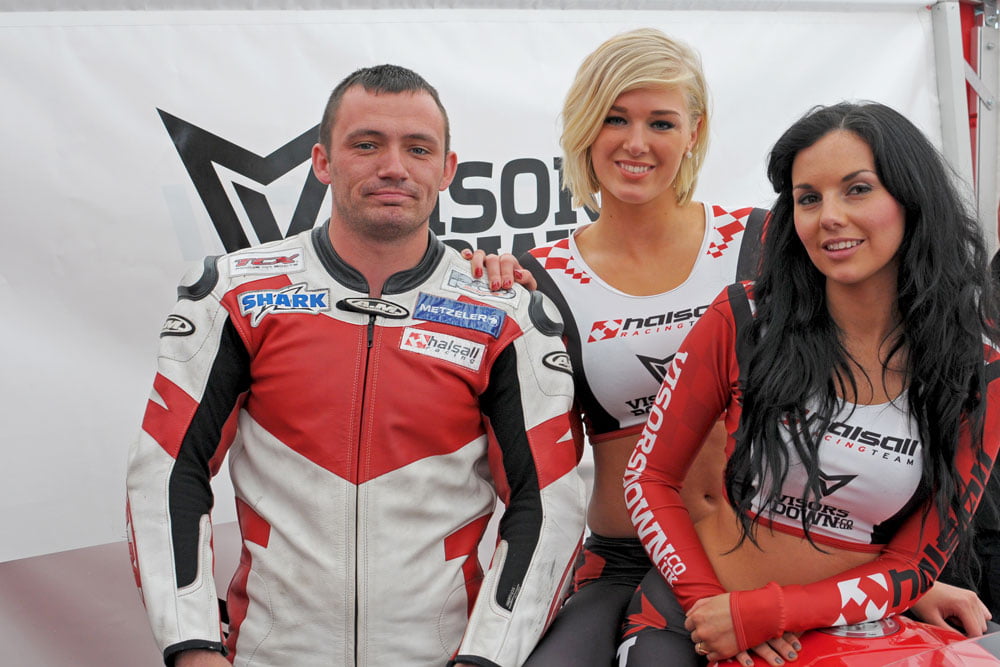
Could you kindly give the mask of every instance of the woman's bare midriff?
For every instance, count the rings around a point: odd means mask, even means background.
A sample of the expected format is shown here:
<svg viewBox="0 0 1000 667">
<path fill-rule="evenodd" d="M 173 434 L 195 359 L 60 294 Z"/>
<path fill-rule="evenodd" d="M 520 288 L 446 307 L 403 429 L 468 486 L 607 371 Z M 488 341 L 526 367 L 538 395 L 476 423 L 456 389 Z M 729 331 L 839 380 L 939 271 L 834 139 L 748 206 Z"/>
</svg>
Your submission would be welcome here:
<svg viewBox="0 0 1000 667">
<path fill-rule="evenodd" d="M 595 469 L 593 490 L 588 511 L 588 526 L 594 532 L 605 537 L 620 538 L 635 537 L 636 533 L 625 506 L 622 479 L 639 434 L 600 442 L 593 447 Z M 694 521 L 702 520 L 723 505 L 722 484 L 725 455 L 724 450 L 726 438 L 724 426 L 721 422 L 715 425 L 687 475 L 682 493 L 682 497 Z"/>
<path fill-rule="evenodd" d="M 858 552 L 819 544 L 821 551 L 803 538 L 763 527 L 757 529 L 755 545 L 748 539 L 735 549 L 741 533 L 732 508 L 726 503 L 721 503 L 715 512 L 702 518 L 694 525 L 721 585 L 728 590 L 749 590 L 759 588 L 773 581 L 781 585 L 806 584 L 818 581 L 875 559 L 878 553 Z"/>
<path fill-rule="evenodd" d="M 728 590 L 748 590 L 761 587 L 773 581 L 783 585 L 811 583 L 873 560 L 878 554 L 853 551 L 820 545 L 822 552 L 803 538 L 762 527 L 757 530 L 757 546 L 748 540 L 734 550 L 741 533 L 733 511 L 724 499 L 723 490 L 724 451 L 726 436 L 722 422 L 714 426 L 685 480 L 682 495 L 710 561 L 723 586 Z M 636 537 L 636 533 L 625 506 L 621 479 L 639 435 L 635 435 L 602 442 L 593 446 L 595 467 L 594 486 L 588 511 L 588 526 L 592 531 L 605 537 L 620 538 Z"/>
</svg>

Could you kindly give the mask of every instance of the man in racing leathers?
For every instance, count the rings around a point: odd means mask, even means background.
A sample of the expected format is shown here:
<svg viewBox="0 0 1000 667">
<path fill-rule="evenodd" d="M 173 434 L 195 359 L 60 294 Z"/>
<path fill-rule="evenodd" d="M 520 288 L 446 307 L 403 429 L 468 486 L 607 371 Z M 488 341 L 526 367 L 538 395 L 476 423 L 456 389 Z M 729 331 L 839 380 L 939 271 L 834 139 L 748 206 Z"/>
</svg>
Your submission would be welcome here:
<svg viewBox="0 0 1000 667">
<path fill-rule="evenodd" d="M 430 234 L 428 216 L 457 169 L 456 155 L 449 150 L 447 118 L 434 88 L 410 70 L 386 65 L 355 71 L 330 96 L 312 158 L 314 174 L 333 191 L 332 216 L 326 225 L 273 243 L 210 259 L 178 289 L 179 299 L 164 328 L 153 391 L 128 466 L 128 512 L 133 565 L 156 640 L 167 664 L 307 666 L 469 665 L 515 667 L 525 660 L 558 607 L 582 533 L 584 496 L 570 420 L 572 381 L 556 309 L 543 297 L 517 288 L 494 294 L 469 274 L 468 263 Z M 228 452 L 243 546 L 240 562 L 228 589 L 229 633 L 222 634 L 213 575 L 210 479 Z M 476 553 L 499 493 L 506 504 L 491 565 L 484 576 Z"/>
</svg>

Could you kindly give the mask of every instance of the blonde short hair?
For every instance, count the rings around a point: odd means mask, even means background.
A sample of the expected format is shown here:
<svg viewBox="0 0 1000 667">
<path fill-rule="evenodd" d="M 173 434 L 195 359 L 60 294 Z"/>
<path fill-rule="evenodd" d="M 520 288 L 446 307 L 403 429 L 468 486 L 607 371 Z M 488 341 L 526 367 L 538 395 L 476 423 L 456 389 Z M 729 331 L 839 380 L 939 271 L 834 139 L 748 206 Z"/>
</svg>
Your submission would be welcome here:
<svg viewBox="0 0 1000 667">
<path fill-rule="evenodd" d="M 678 203 L 683 205 L 691 200 L 699 171 L 707 151 L 709 134 L 708 92 L 699 54 L 686 44 L 668 37 L 659 30 L 645 28 L 622 33 L 604 42 L 583 61 L 567 94 L 562 113 L 563 184 L 572 194 L 574 206 L 586 206 L 596 211 L 600 209 L 595 195 L 601 188 L 592 165 L 590 150 L 614 101 L 624 92 L 646 88 L 680 88 L 684 93 L 692 125 L 700 124 L 696 141 L 691 150 L 692 158 L 683 158 L 674 183 L 674 188 Z"/>
</svg>

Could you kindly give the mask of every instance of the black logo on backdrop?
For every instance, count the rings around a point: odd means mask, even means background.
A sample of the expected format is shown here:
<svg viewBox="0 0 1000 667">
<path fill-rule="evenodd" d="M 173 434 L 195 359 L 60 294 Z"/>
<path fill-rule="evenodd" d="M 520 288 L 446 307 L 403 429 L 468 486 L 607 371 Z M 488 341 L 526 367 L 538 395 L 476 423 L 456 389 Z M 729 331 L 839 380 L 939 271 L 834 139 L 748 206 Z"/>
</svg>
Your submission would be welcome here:
<svg viewBox="0 0 1000 667">
<path fill-rule="evenodd" d="M 312 146 L 316 143 L 318 126 L 311 129 L 266 156 L 261 156 L 159 109 L 159 114 L 227 252 L 251 246 L 215 168 L 218 164 L 266 187 L 310 158 Z M 313 227 L 319 214 L 327 187 L 317 180 L 310 170 L 306 177 L 296 208 L 283 235 L 264 194 L 238 183 L 232 183 L 260 243 L 274 241 Z"/>
</svg>

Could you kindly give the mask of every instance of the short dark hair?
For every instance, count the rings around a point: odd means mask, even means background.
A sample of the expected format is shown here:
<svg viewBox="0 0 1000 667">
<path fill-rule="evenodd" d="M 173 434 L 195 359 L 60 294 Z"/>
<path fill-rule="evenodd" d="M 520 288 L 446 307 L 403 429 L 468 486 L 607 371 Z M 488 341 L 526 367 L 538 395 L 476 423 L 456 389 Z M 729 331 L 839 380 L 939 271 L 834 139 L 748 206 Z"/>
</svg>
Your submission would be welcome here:
<svg viewBox="0 0 1000 667">
<path fill-rule="evenodd" d="M 384 64 L 358 69 L 346 77 L 332 91 L 325 108 L 319 130 L 319 142 L 326 149 L 330 148 L 331 131 L 338 108 L 346 91 L 357 84 L 363 87 L 367 92 L 377 94 L 386 93 L 391 94 L 425 92 L 431 96 L 441 113 L 444 121 L 445 145 L 445 152 L 450 151 L 450 126 L 447 113 L 440 100 L 437 90 L 418 74 L 410 69 L 390 64 Z"/>
</svg>

